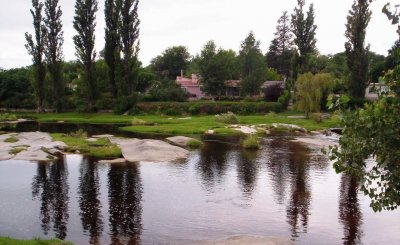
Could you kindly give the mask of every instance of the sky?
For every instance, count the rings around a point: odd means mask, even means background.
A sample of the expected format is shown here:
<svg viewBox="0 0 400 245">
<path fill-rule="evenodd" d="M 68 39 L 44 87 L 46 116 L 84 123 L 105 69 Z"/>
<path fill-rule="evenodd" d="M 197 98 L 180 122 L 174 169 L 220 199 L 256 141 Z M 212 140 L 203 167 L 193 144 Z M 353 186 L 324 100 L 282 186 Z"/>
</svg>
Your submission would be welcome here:
<svg viewBox="0 0 400 245">
<path fill-rule="evenodd" d="M 139 56 L 141 61 L 146 65 L 155 57 L 171 46 L 182 45 L 186 46 L 192 55 L 197 54 L 208 40 L 214 40 L 219 47 L 238 51 L 241 43 L 250 31 L 254 31 L 257 39 L 261 41 L 261 49 L 266 54 L 269 44 L 273 38 L 276 27 L 276 23 L 283 11 L 293 12 L 298 0 L 155 0 L 141 0 L 139 6 L 139 16 L 141 20 L 140 31 L 141 48 Z M 29 11 L 31 7 L 31 0 L 0 0 L 0 67 L 6 69 L 30 65 L 31 59 L 25 48 L 25 32 L 33 33 L 32 17 Z M 344 37 L 346 18 L 353 2 L 352 0 L 336 0 L 332 1 L 324 0 L 306 0 L 307 4 L 313 2 L 315 6 L 317 30 L 317 47 L 321 54 L 333 54 L 344 50 L 345 37 Z M 367 32 L 366 42 L 371 45 L 371 51 L 386 55 L 388 50 L 398 37 L 396 33 L 396 26 L 391 26 L 385 15 L 380 11 L 386 2 L 399 3 L 399 0 L 377 0 L 370 6 L 373 13 Z M 64 36 L 65 40 L 64 49 L 64 60 L 75 60 L 75 50 L 72 38 L 75 33 L 73 26 L 74 0 L 60 0 L 63 13 Z M 103 50 L 104 44 L 104 0 L 99 0 L 99 10 L 97 15 L 96 46 L 97 51 Z"/>
</svg>

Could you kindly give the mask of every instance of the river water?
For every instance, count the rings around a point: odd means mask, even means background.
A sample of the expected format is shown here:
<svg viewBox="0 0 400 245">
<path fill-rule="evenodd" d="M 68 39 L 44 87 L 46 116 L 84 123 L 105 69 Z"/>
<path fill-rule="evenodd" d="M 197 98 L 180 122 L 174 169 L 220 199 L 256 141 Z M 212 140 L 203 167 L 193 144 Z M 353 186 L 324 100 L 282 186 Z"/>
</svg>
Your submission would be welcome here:
<svg viewBox="0 0 400 245">
<path fill-rule="evenodd" d="M 222 239 L 237 235 L 251 235 L 288 237 L 298 244 L 400 244 L 400 211 L 374 213 L 369 206 L 369 199 L 359 192 L 357 181 L 347 176 L 336 174 L 326 157 L 317 149 L 309 149 L 304 145 L 279 138 L 263 139 L 261 151 L 250 152 L 226 143 L 207 142 L 203 149 L 192 152 L 188 160 L 174 163 L 146 163 L 123 165 L 98 165 L 92 160 L 79 155 L 68 155 L 54 163 L 44 163 L 17 161 L 12 160 L 0 162 L 0 236 L 9 236 L 17 238 L 54 237 L 69 240 L 77 244 L 158 244 L 189 243 L 193 241 Z"/>
</svg>

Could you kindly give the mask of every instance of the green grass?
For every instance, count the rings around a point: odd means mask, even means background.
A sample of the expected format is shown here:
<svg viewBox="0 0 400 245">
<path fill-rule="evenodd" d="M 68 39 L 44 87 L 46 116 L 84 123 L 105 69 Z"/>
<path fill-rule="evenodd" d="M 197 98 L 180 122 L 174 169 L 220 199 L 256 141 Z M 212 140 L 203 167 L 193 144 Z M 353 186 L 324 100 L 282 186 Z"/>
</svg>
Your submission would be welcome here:
<svg viewBox="0 0 400 245">
<path fill-rule="evenodd" d="M 216 134 L 227 135 L 238 135 L 237 131 L 225 128 L 226 124 L 215 121 L 215 116 L 194 116 L 186 120 L 181 120 L 175 117 L 159 115 L 132 116 L 120 115 L 116 115 L 109 113 L 99 113 L 93 114 L 81 113 L 65 113 L 63 114 L 18 114 L 19 117 L 36 119 L 40 122 L 54 122 L 61 121 L 78 124 L 82 123 L 101 124 L 127 124 L 132 126 L 122 127 L 121 130 L 123 131 L 141 134 L 154 134 L 177 135 L 200 135 L 211 129 L 215 130 Z M 240 124 L 254 125 L 255 124 L 265 124 L 269 126 L 273 123 L 281 123 L 294 124 L 303 127 L 309 131 L 325 129 L 338 126 L 339 122 L 333 119 L 327 119 L 320 123 L 315 122 L 313 119 L 298 119 L 288 118 L 288 116 L 301 116 L 305 114 L 292 111 L 288 111 L 280 114 L 271 113 L 267 115 L 238 116 Z"/>
<path fill-rule="evenodd" d="M 203 145 L 204 144 L 200 141 L 195 139 L 192 139 L 188 141 L 187 146 L 192 149 L 197 149 L 202 147 Z"/>
<path fill-rule="evenodd" d="M 260 145 L 259 140 L 257 135 L 250 135 L 242 142 L 242 146 L 246 149 L 256 150 L 260 148 Z"/>
<path fill-rule="evenodd" d="M 9 143 L 15 143 L 19 141 L 17 138 L 13 137 L 10 137 L 6 139 L 5 138 L 4 142 Z"/>
<path fill-rule="evenodd" d="M 14 155 L 16 155 L 21 152 L 26 150 L 26 148 L 18 147 L 16 148 L 14 148 L 9 151 L 9 154 Z"/>
<path fill-rule="evenodd" d="M 111 144 L 109 140 L 105 138 L 101 138 L 94 142 L 89 142 L 83 137 L 75 137 L 64 134 L 57 134 L 51 134 L 51 135 L 55 141 L 59 141 L 64 142 L 67 146 L 67 151 L 73 153 L 78 151 L 82 154 L 98 158 L 118 158 L 122 156 L 121 151 L 117 145 Z"/>
<path fill-rule="evenodd" d="M 72 245 L 72 243 L 71 242 L 67 242 L 56 239 L 48 240 L 37 239 L 27 240 L 19 240 L 6 237 L 0 237 L 0 245 Z"/>
</svg>

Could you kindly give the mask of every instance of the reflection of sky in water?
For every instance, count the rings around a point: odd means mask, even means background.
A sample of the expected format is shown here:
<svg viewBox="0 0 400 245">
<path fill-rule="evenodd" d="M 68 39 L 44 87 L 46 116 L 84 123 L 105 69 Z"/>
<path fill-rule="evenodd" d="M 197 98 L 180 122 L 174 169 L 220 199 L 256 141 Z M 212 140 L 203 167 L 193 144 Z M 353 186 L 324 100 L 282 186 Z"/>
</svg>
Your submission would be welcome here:
<svg viewBox="0 0 400 245">
<path fill-rule="evenodd" d="M 374 243 L 399 244 L 400 238 L 397 233 L 400 228 L 400 211 L 375 214 L 369 207 L 369 199 L 357 193 L 357 182 L 348 177 L 336 174 L 327 160 L 318 150 L 310 150 L 299 144 L 275 139 L 264 140 L 262 151 L 250 152 L 218 143 L 209 143 L 201 150 L 193 152 L 187 162 L 166 164 L 150 163 L 134 164 L 127 166 L 96 165 L 89 160 L 76 155 L 68 155 L 64 161 L 48 164 L 8 161 L 0 162 L 0 235 L 23 238 L 56 236 L 82 244 L 112 243 L 117 244 L 156 243 L 164 241 L 185 241 L 205 239 L 219 239 L 242 234 L 291 237 L 300 244 Z"/>
</svg>

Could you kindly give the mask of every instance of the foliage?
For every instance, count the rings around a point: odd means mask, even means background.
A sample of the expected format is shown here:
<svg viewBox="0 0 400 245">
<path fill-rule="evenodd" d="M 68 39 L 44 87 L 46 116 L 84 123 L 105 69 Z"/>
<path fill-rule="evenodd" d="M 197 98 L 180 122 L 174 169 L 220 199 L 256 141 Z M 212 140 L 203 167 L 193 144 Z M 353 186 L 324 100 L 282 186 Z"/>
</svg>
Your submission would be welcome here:
<svg viewBox="0 0 400 245">
<path fill-rule="evenodd" d="M 118 85 L 118 90 L 119 96 L 131 96 L 131 93 L 136 90 L 138 70 L 139 66 L 138 54 L 139 50 L 139 30 L 140 21 L 138 17 L 138 8 L 139 0 L 126 0 L 122 1 L 120 27 L 119 32 L 121 36 L 121 50 L 122 54 L 121 73 L 121 79 Z"/>
<path fill-rule="evenodd" d="M 122 114 L 128 112 L 134 108 L 138 100 L 137 95 L 133 94 L 129 96 L 123 96 L 118 98 L 115 105 L 113 109 L 113 112 L 116 114 Z"/>
<path fill-rule="evenodd" d="M 300 111 L 305 112 L 307 118 L 310 112 L 320 112 L 321 108 L 321 103 L 324 97 L 327 97 L 329 93 L 333 87 L 334 81 L 333 77 L 329 74 L 320 74 L 314 75 L 310 73 L 307 73 L 300 76 L 296 82 L 296 108 Z"/>
<path fill-rule="evenodd" d="M 215 118 L 216 122 L 218 122 L 228 124 L 237 124 L 239 123 L 239 119 L 238 118 L 235 114 L 231 112 L 229 112 L 222 114 L 218 115 L 217 114 Z"/>
<path fill-rule="evenodd" d="M 369 58 L 368 54 L 369 50 L 369 46 L 365 47 L 365 39 L 367 27 L 370 21 L 372 12 L 369 10 L 370 0 L 354 0 L 354 2 L 347 18 L 346 31 L 345 35 L 348 40 L 345 44 L 348 68 L 350 73 L 349 75 L 348 88 L 350 96 L 357 98 L 365 98 L 365 91 L 368 84 L 368 78 Z"/>
<path fill-rule="evenodd" d="M 270 102 L 278 102 L 279 98 L 283 95 L 284 91 L 284 89 L 281 84 L 274 84 L 264 88 L 264 97 L 265 101 Z"/>
<path fill-rule="evenodd" d="M 165 80 L 164 80 L 160 82 L 154 82 L 148 94 L 142 99 L 145 101 L 175 101 L 182 102 L 187 100 L 188 98 L 188 94 L 178 85 L 177 85 L 175 81 Z"/>
<path fill-rule="evenodd" d="M 285 89 L 283 93 L 278 99 L 278 103 L 282 105 L 284 110 L 285 109 L 288 107 L 290 100 L 291 96 L 290 91 L 286 89 L 286 91 Z"/>
<path fill-rule="evenodd" d="M 315 17 L 314 5 L 310 4 L 308 12 L 305 14 L 304 12 L 305 0 L 298 0 L 298 6 L 294 10 L 291 21 L 292 25 L 292 30 L 295 37 L 294 39 L 294 43 L 297 47 L 299 54 L 297 58 L 297 65 L 296 69 L 300 73 L 304 73 L 308 71 L 306 66 L 309 53 L 310 54 L 315 53 L 316 49 L 316 31 L 317 27 L 314 23 Z"/>
<path fill-rule="evenodd" d="M 253 32 L 250 32 L 246 39 L 242 42 L 241 49 L 239 55 L 239 60 L 241 68 L 241 93 L 245 95 L 255 96 L 259 94 L 260 88 L 266 77 L 267 70 L 266 69 L 267 67 L 265 62 L 264 57 L 260 49 L 260 42 L 256 40 Z"/>
<path fill-rule="evenodd" d="M 156 73 L 159 79 L 164 79 L 175 80 L 177 76 L 181 75 L 181 71 L 187 69 L 189 65 L 191 56 L 186 47 L 182 46 L 175 46 L 167 49 L 160 55 L 154 58 L 151 62 L 150 68 Z"/>
<path fill-rule="evenodd" d="M 291 75 L 291 60 L 292 52 L 293 36 L 290 25 L 290 20 L 287 11 L 284 11 L 282 15 L 279 19 L 276 29 L 275 36 L 270 45 L 269 50 L 266 56 L 268 66 L 276 69 L 279 73 L 283 75 L 287 78 Z"/>
<path fill-rule="evenodd" d="M 221 49 L 217 50 L 214 41 L 209 41 L 203 48 L 197 62 L 199 70 L 199 74 L 201 78 L 202 90 L 208 94 L 214 97 L 220 97 L 225 91 L 225 81 L 233 79 L 238 77 L 238 74 L 234 74 L 237 69 L 237 64 L 236 55 L 234 51 L 230 50 L 229 51 Z"/>
<path fill-rule="evenodd" d="M 242 146 L 246 149 L 252 150 L 256 150 L 260 148 L 260 144 L 259 139 L 257 135 L 250 135 L 242 142 Z"/>
<path fill-rule="evenodd" d="M 270 111 L 278 112 L 282 111 L 282 105 L 278 103 L 272 102 L 215 102 L 199 101 L 197 102 L 177 102 L 173 103 L 169 102 L 156 102 L 138 103 L 136 107 L 140 111 L 144 113 L 151 114 L 161 114 L 180 115 L 184 114 L 199 115 L 199 114 L 206 115 L 214 115 L 224 113 L 231 112 L 243 115 L 265 113 L 272 112 Z M 167 113 L 169 112 L 175 112 L 173 113 Z"/>
<path fill-rule="evenodd" d="M 62 14 L 61 8 L 59 5 L 59 0 L 45 0 L 45 16 L 44 23 L 47 30 L 46 48 L 45 51 L 46 61 L 50 77 L 52 87 L 51 92 L 51 100 L 53 104 L 53 108 L 58 112 L 61 112 L 63 109 L 64 100 L 63 102 L 64 95 L 64 86 L 62 66 L 63 64 L 63 52 L 62 50 L 64 41 L 62 27 L 63 27 L 61 18 Z"/>
<path fill-rule="evenodd" d="M 35 34 L 34 38 L 31 34 L 25 33 L 25 36 L 27 43 L 25 46 L 28 52 L 32 57 L 34 73 L 33 85 L 37 102 L 37 108 L 38 112 L 44 112 L 45 85 L 45 80 L 46 72 L 45 65 L 43 60 L 43 56 L 45 51 L 45 45 L 47 32 L 46 28 L 42 23 L 42 14 L 43 4 L 37 0 L 32 0 L 33 9 L 30 11 L 33 17 L 33 23 Z"/>
<path fill-rule="evenodd" d="M 31 240 L 20 240 L 14 239 L 7 237 L 0 237 L 0 245 L 72 245 L 72 243 L 64 241 L 58 240 L 60 239 L 44 240 L 36 238 Z"/>
<path fill-rule="evenodd" d="M 18 69 L 13 69 L 5 71 L 0 71 L 0 107 L 7 108 L 35 108 L 35 101 L 33 89 L 30 82 L 30 77 L 31 69 L 25 68 L 20 68 Z"/>
<path fill-rule="evenodd" d="M 75 4 L 75 13 L 73 25 L 78 34 L 73 37 L 76 50 L 76 54 L 82 67 L 84 76 L 83 75 L 82 91 L 81 95 L 86 97 L 88 105 L 88 109 L 91 111 L 95 111 L 96 100 L 98 95 L 96 78 L 95 77 L 95 60 L 96 56 L 95 47 L 95 41 L 96 13 L 98 9 L 98 0 L 77 0 Z"/>
</svg>

